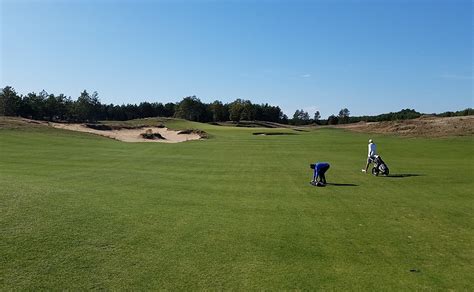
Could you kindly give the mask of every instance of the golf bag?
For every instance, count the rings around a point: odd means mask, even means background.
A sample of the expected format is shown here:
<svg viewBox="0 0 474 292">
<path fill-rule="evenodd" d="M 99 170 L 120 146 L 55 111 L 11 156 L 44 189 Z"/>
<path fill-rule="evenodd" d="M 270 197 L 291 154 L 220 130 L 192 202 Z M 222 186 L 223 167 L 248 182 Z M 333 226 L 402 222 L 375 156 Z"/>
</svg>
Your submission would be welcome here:
<svg viewBox="0 0 474 292">
<path fill-rule="evenodd" d="M 389 175 L 389 168 L 379 155 L 375 155 L 373 159 L 374 166 L 373 166 L 372 170 L 372 174 L 376 176 L 377 176 L 380 174 L 385 175 L 385 176 Z"/>
</svg>

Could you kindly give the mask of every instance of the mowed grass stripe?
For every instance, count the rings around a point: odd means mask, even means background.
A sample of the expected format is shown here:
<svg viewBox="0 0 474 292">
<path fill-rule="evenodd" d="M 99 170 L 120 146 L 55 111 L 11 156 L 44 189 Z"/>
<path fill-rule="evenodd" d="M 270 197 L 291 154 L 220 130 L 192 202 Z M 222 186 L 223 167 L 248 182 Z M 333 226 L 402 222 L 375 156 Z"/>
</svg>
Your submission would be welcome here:
<svg viewBox="0 0 474 292">
<path fill-rule="evenodd" d="M 393 174 L 412 174 L 406 177 L 376 178 L 359 172 L 365 163 L 367 135 L 329 129 L 278 136 L 255 136 L 251 133 L 269 129 L 244 129 L 191 124 L 210 132 L 212 139 L 178 144 L 124 143 L 87 134 L 52 129 L 0 130 L 1 234 L 1 289 L 46 289 L 128 289 L 339 289 L 350 290 L 467 289 L 472 286 L 473 241 L 472 194 L 472 138 L 436 139 L 411 139 L 382 136 L 372 136 Z M 309 163 L 317 160 L 331 162 L 327 181 L 350 186 L 311 187 Z M 185 122 L 175 122 L 184 129 L 191 126 Z"/>
</svg>

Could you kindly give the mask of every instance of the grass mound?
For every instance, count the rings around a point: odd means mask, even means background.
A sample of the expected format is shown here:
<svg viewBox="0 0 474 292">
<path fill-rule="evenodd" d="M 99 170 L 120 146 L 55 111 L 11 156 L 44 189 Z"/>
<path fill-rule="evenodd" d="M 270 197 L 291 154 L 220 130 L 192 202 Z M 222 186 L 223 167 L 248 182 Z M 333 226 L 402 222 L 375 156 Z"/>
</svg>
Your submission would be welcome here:
<svg viewBox="0 0 474 292">
<path fill-rule="evenodd" d="M 32 120 L 14 117 L 12 117 L 0 116 L 0 129 L 29 129 L 41 127 L 45 127 L 46 124 L 47 126 L 47 122 L 39 121 Z"/>
<path fill-rule="evenodd" d="M 195 134 L 199 135 L 199 137 L 203 139 L 207 139 L 209 137 L 207 133 L 205 131 L 197 129 L 184 129 L 186 130 L 182 130 L 177 133 L 178 135 L 189 134 Z"/>
<path fill-rule="evenodd" d="M 370 123 L 361 122 L 354 124 L 338 125 L 337 127 L 348 129 L 353 131 L 366 133 L 393 134 L 411 137 L 441 137 L 464 136 L 474 136 L 474 116 L 450 117 L 437 117 L 426 115 L 416 119 L 378 122 L 368 122 Z"/>
</svg>

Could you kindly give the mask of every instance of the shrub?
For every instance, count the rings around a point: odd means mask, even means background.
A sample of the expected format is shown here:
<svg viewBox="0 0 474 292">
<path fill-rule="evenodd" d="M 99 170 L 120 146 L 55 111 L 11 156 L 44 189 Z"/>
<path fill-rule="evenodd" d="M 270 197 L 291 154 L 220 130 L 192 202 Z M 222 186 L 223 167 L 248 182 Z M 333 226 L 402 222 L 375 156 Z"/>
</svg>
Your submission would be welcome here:
<svg viewBox="0 0 474 292">
<path fill-rule="evenodd" d="M 166 139 L 159 133 L 153 133 L 151 129 L 147 129 L 146 132 L 141 134 L 142 137 L 146 139 L 155 140 L 159 139 L 164 140 Z"/>
</svg>

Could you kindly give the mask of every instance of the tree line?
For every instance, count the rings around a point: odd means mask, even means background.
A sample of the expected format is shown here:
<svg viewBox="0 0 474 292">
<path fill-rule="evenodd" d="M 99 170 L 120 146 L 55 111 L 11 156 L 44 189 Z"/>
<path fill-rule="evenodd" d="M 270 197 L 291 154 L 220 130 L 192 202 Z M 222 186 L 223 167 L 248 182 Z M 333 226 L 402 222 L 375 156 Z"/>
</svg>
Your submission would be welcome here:
<svg viewBox="0 0 474 292">
<path fill-rule="evenodd" d="M 44 90 L 37 94 L 33 92 L 26 95 L 20 95 L 9 85 L 0 90 L 0 115 L 9 116 L 19 116 L 32 119 L 67 122 L 93 122 L 101 120 L 116 120 L 120 121 L 151 117 L 174 117 L 199 122 L 224 122 L 228 121 L 237 122 L 242 120 L 251 121 L 255 120 L 297 125 L 307 125 L 311 124 L 330 125 L 352 123 L 363 121 L 370 122 L 411 119 L 419 117 L 423 114 L 411 109 L 404 109 L 398 112 L 392 112 L 374 116 L 350 116 L 350 111 L 346 108 L 341 109 L 337 115 L 332 114 L 326 119 L 321 119 L 320 111 L 316 111 L 311 117 L 308 112 L 302 109 L 296 110 L 292 117 L 288 118 L 278 106 L 266 104 L 253 104 L 250 100 L 238 99 L 229 103 L 224 103 L 218 100 L 211 103 L 204 103 L 195 96 L 186 97 L 177 103 L 143 102 L 136 104 L 126 104 L 118 105 L 101 103 L 97 91 L 91 94 L 84 90 L 76 100 L 62 94 L 56 95 L 48 93 Z M 446 112 L 435 115 L 440 117 L 474 115 L 472 107 L 464 110 L 455 112 Z"/>
<path fill-rule="evenodd" d="M 298 125 L 318 124 L 319 125 L 332 125 L 362 122 L 375 122 L 386 121 L 405 120 L 418 118 L 425 114 L 418 112 L 413 109 L 403 109 L 397 112 L 392 112 L 371 116 L 366 115 L 364 116 L 350 116 L 350 111 L 346 108 L 342 108 L 337 115 L 332 114 L 326 120 L 322 120 L 319 111 L 316 111 L 313 118 L 310 118 L 309 113 L 303 110 L 296 110 L 293 118 L 289 120 L 289 124 Z M 467 116 L 474 115 L 474 110 L 471 108 L 467 108 L 459 111 L 449 111 L 438 114 L 434 113 L 429 115 L 440 117 Z"/>
<path fill-rule="evenodd" d="M 199 122 L 218 122 L 248 120 L 256 120 L 272 122 L 287 123 L 288 119 L 279 107 L 266 104 L 254 104 L 248 100 L 238 99 L 230 103 L 225 104 L 217 100 L 211 103 L 204 103 L 195 96 L 185 97 L 178 103 L 143 102 L 136 104 L 126 104 L 118 105 L 101 103 L 97 92 L 90 93 L 84 90 L 76 100 L 62 94 L 57 95 L 49 94 L 44 90 L 37 94 L 33 92 L 26 95 L 19 95 L 11 86 L 6 86 L 0 92 L 0 115 L 9 116 L 18 116 L 40 120 L 72 122 L 92 122 L 102 120 L 127 120 L 151 117 L 174 117 Z"/>
</svg>

